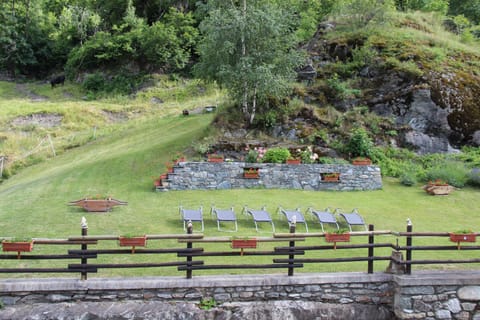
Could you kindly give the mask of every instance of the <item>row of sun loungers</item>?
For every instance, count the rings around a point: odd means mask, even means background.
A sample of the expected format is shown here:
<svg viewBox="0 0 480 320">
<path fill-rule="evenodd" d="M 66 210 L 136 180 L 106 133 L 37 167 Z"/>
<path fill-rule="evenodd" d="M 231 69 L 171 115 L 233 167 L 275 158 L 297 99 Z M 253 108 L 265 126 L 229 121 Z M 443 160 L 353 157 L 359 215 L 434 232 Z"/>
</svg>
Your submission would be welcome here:
<svg viewBox="0 0 480 320">
<path fill-rule="evenodd" d="M 338 229 L 340 228 L 338 218 L 342 217 L 342 220 L 348 227 L 350 231 L 353 231 L 352 227 L 358 226 L 363 227 L 367 230 L 366 224 L 362 216 L 358 213 L 357 209 L 353 209 L 351 213 L 345 213 L 340 209 L 336 208 L 333 212 L 328 208 L 321 210 L 317 210 L 309 207 L 306 213 L 312 215 L 320 225 L 323 233 L 325 230 L 324 225 L 330 225 Z M 233 207 L 226 209 L 220 209 L 212 206 L 210 212 L 212 216 L 216 219 L 218 231 L 229 231 L 234 232 L 238 231 L 237 217 Z M 256 231 L 259 232 L 258 227 L 260 223 L 265 223 L 270 224 L 272 228 L 272 232 L 275 232 L 275 226 L 270 214 L 265 207 L 257 210 L 245 206 L 241 212 L 252 217 Z M 201 224 L 201 232 L 204 232 L 203 206 L 198 209 L 186 209 L 181 206 L 179 210 L 183 221 L 184 230 L 186 230 L 188 222 L 195 222 Z M 304 215 L 299 209 L 289 210 L 279 207 L 276 211 L 286 219 L 289 224 L 294 223 L 304 225 L 307 233 L 308 231 L 308 225 Z M 232 228 L 226 230 L 221 228 L 222 224 L 232 224 Z"/>
</svg>

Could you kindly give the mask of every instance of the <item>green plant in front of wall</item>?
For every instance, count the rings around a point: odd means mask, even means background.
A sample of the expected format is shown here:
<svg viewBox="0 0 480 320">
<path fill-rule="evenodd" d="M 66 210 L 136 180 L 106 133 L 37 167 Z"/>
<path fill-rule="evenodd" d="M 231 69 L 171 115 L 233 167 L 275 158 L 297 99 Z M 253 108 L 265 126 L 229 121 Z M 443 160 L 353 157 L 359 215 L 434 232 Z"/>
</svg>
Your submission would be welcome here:
<svg viewBox="0 0 480 320">
<path fill-rule="evenodd" d="M 267 163 L 285 163 L 286 160 L 291 156 L 290 151 L 286 148 L 278 147 L 274 147 L 276 148 L 271 148 L 267 150 L 262 160 L 262 162 Z"/>
<path fill-rule="evenodd" d="M 349 229 L 345 228 L 340 228 L 336 230 L 335 230 L 329 233 L 336 234 L 344 234 L 349 232 Z"/>
<path fill-rule="evenodd" d="M 360 127 L 361 128 L 356 128 L 352 130 L 349 140 L 345 147 L 346 151 L 352 158 L 357 157 L 369 157 L 373 147 L 373 143 L 366 130 Z"/>
<path fill-rule="evenodd" d="M 215 299 L 212 297 L 208 297 L 210 298 L 202 298 L 199 304 L 199 307 L 203 310 L 209 310 L 215 307 L 216 307 L 217 303 Z"/>
</svg>

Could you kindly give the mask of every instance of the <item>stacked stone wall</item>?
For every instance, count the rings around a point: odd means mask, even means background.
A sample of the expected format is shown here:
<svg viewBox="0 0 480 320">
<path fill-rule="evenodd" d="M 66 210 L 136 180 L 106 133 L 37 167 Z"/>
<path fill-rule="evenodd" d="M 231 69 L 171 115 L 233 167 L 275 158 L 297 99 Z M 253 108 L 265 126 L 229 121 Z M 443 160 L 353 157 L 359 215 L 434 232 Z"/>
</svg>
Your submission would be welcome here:
<svg viewBox="0 0 480 320">
<path fill-rule="evenodd" d="M 226 162 L 220 163 L 198 162 L 183 162 L 176 165 L 173 173 L 169 173 L 165 189 L 175 190 L 202 189 L 226 189 L 249 188 L 284 189 L 349 191 L 358 190 L 374 190 L 382 188 L 381 172 L 379 167 L 371 165 L 363 166 L 357 166 L 346 164 L 305 164 L 295 165 L 264 163 L 260 164 L 249 164 L 241 162 Z M 244 179 L 243 174 L 245 167 L 255 167 L 259 169 L 259 179 Z M 339 182 L 327 182 L 321 177 L 330 173 L 340 173 Z"/>
<path fill-rule="evenodd" d="M 0 311 L 0 320 L 3 314 L 9 315 L 11 319 L 22 312 L 36 312 L 36 306 L 50 304 L 52 309 L 64 307 L 72 312 L 72 304 L 96 304 L 98 308 L 136 301 L 139 312 L 148 313 L 147 307 L 159 309 L 174 305 L 183 306 L 171 309 L 172 314 L 181 315 L 188 304 L 189 312 L 201 313 L 199 306 L 204 299 L 213 299 L 216 303 L 216 314 L 225 313 L 225 319 L 238 319 L 233 314 L 243 314 L 247 319 L 259 314 L 265 316 L 257 319 L 267 319 L 273 305 L 283 309 L 274 319 L 287 318 L 291 313 L 299 315 L 289 319 L 300 319 L 330 315 L 324 319 L 361 320 L 414 319 L 437 320 L 447 319 L 462 320 L 480 320 L 480 271 L 458 271 L 454 272 L 418 272 L 412 275 L 396 275 L 384 273 L 367 274 L 361 273 L 301 274 L 290 277 L 282 275 L 240 275 L 218 276 L 197 276 L 192 279 L 176 277 L 161 277 L 114 279 L 92 279 L 86 280 L 64 279 L 0 280 L 0 299 L 5 306 L 4 310 Z M 111 310 L 122 310 L 121 306 L 117 306 Z M 53 319 L 50 313 L 49 318 L 36 317 L 40 319 Z M 147 317 L 138 317 L 134 319 L 151 319 Z M 204 315 L 197 319 L 208 319 Z"/>
</svg>

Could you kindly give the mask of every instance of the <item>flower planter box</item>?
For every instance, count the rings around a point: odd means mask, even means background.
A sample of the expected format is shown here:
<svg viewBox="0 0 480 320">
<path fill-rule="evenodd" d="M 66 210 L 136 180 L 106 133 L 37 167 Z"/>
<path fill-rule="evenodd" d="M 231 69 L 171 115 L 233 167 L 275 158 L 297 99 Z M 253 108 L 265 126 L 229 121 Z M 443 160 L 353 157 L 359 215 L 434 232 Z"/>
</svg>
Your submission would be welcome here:
<svg viewBox="0 0 480 320">
<path fill-rule="evenodd" d="M 244 173 L 243 177 L 247 179 L 257 179 L 259 178 L 259 174 L 258 172 L 254 173 L 250 173 L 244 172 Z"/>
<path fill-rule="evenodd" d="M 457 248 L 460 249 L 460 242 L 476 242 L 476 234 L 472 233 L 449 233 L 450 241 L 458 243 L 457 244 Z"/>
<path fill-rule="evenodd" d="M 344 233 L 340 234 L 334 233 L 326 233 L 325 236 L 326 241 L 329 242 L 333 242 L 334 244 L 334 249 L 336 249 L 336 243 L 339 242 L 349 242 L 350 240 L 350 233 Z"/>
<path fill-rule="evenodd" d="M 146 236 L 142 236 L 130 237 L 120 236 L 119 239 L 119 245 L 122 246 L 128 246 L 132 247 L 132 253 L 135 253 L 135 247 L 140 246 L 144 247 L 145 245 L 146 247 Z"/>
<path fill-rule="evenodd" d="M 259 168 L 244 168 L 243 177 L 247 179 L 258 179 L 259 177 Z"/>
<path fill-rule="evenodd" d="M 296 165 L 301 164 L 301 159 L 287 159 L 286 162 L 286 164 Z"/>
<path fill-rule="evenodd" d="M 321 174 L 321 181 L 324 182 L 339 182 L 340 173 L 326 173 L 325 174 Z"/>
<path fill-rule="evenodd" d="M 33 249 L 33 241 L 22 241 L 18 242 L 18 241 L 13 242 L 7 241 L 3 240 L 5 241 L 2 241 L 2 247 L 3 251 L 8 252 L 17 252 L 17 258 L 20 259 L 21 257 L 21 252 L 31 252 Z"/>
<path fill-rule="evenodd" d="M 423 188 L 428 194 L 433 195 L 447 195 L 451 193 L 454 189 L 455 188 L 445 183 L 430 183 L 426 185 Z"/>
<path fill-rule="evenodd" d="M 91 199 L 85 198 L 87 199 L 82 199 L 70 202 L 69 205 L 73 205 L 81 207 L 85 210 L 89 212 L 105 212 L 110 211 L 114 206 L 125 205 L 129 204 L 125 201 L 117 200 L 112 198 L 106 199 Z"/>
<path fill-rule="evenodd" d="M 217 163 L 224 162 L 224 157 L 220 155 L 209 155 L 207 159 L 208 162 L 212 162 Z"/>
<path fill-rule="evenodd" d="M 231 244 L 232 248 L 257 248 L 257 240 L 255 239 L 234 239 Z"/>
<path fill-rule="evenodd" d="M 243 250 L 247 248 L 257 248 L 257 240 L 255 239 L 233 239 L 231 243 L 231 247 L 234 249 L 241 249 L 240 254 L 242 257 L 244 252 Z"/>
<path fill-rule="evenodd" d="M 366 158 L 355 158 L 353 159 L 352 160 L 352 164 L 355 165 L 371 165 L 372 163 L 372 161 L 370 159 Z"/>
</svg>

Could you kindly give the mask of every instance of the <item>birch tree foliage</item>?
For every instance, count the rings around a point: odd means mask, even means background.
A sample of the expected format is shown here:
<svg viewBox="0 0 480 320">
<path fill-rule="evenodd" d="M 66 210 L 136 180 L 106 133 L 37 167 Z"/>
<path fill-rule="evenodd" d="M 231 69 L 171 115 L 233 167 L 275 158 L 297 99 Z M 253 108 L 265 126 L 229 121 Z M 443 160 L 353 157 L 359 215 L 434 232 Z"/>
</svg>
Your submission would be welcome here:
<svg viewBox="0 0 480 320">
<path fill-rule="evenodd" d="M 237 2 L 229 1 L 221 2 L 209 1 L 208 16 L 201 22 L 200 29 L 203 34 L 203 39 L 199 46 L 200 61 L 195 67 L 195 73 L 201 78 L 216 82 L 227 89 L 230 95 L 241 109 L 247 121 L 251 124 L 257 111 L 261 110 L 265 105 L 269 97 L 283 98 L 288 92 L 291 82 L 295 76 L 294 68 L 303 63 L 303 55 L 295 49 L 296 42 L 295 33 L 295 22 L 291 14 L 265 1 L 242 0 Z"/>
</svg>

